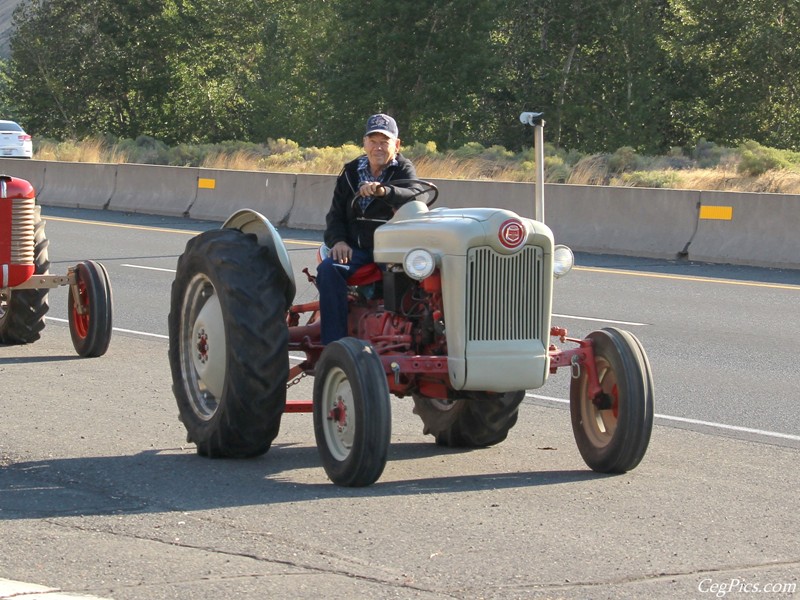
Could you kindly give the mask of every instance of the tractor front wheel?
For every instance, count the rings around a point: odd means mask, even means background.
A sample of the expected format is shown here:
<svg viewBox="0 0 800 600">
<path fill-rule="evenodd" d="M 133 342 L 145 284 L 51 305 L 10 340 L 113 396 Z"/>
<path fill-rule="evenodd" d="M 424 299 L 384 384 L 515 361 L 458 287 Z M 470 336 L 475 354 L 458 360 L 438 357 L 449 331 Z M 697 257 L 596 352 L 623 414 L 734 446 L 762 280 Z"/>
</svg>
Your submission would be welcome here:
<svg viewBox="0 0 800 600">
<path fill-rule="evenodd" d="M 71 337 L 75 349 L 81 357 L 100 357 L 107 351 L 112 333 L 112 320 L 113 304 L 111 287 L 106 268 L 100 263 L 91 260 L 79 263 L 75 269 L 76 282 L 70 286 L 68 297 L 68 318 Z"/>
<path fill-rule="evenodd" d="M 572 380 L 570 391 L 570 409 L 573 432 L 579 450 L 586 464 L 594 471 L 605 473 L 623 473 L 636 467 L 646 453 L 652 429 L 654 404 L 652 372 L 649 361 L 640 343 L 633 334 L 614 328 L 605 328 L 592 332 L 586 337 L 592 341 L 596 369 L 601 391 L 598 397 L 591 397 L 589 393 L 587 370 L 582 368 L 580 376 Z"/>
<path fill-rule="evenodd" d="M 510 430 L 517 423 L 519 406 L 525 396 L 525 390 L 503 393 L 473 392 L 463 399 L 448 400 L 431 398 L 414 394 L 414 411 L 423 421 L 424 433 L 434 435 L 438 445 L 453 447 L 485 447 L 497 444 L 505 440 Z"/>
<path fill-rule="evenodd" d="M 371 345 L 355 338 L 344 338 L 326 345 L 315 369 L 313 416 L 316 441 L 323 465 L 330 480 L 339 486 L 358 487 L 370 485 L 379 478 L 386 464 L 391 433 L 391 411 L 388 384 L 381 361 Z"/>
</svg>

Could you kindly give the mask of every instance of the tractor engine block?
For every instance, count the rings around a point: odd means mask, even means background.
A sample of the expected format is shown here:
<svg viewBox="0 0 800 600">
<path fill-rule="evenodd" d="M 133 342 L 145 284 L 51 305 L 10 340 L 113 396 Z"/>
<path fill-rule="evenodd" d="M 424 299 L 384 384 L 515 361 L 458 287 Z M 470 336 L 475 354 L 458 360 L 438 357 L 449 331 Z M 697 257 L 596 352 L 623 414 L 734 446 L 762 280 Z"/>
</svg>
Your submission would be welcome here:
<svg viewBox="0 0 800 600">
<path fill-rule="evenodd" d="M 34 257 L 35 249 L 35 222 L 36 218 L 35 191 L 29 182 L 5 175 L 0 175 L 0 288 L 14 287 L 28 280 L 35 271 Z"/>
</svg>

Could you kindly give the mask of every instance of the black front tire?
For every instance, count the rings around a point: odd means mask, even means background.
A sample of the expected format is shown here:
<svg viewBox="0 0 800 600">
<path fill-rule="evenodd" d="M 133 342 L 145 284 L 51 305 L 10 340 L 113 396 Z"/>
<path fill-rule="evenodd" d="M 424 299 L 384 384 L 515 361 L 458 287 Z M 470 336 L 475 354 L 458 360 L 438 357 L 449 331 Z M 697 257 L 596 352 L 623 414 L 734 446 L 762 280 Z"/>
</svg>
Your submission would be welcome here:
<svg viewBox="0 0 800 600">
<path fill-rule="evenodd" d="M 70 286 L 68 296 L 68 318 L 71 337 L 76 352 L 83 357 L 99 357 L 106 353 L 109 346 L 112 333 L 113 309 L 113 302 L 111 286 L 106 269 L 101 263 L 89 260 L 80 263 L 75 267 L 76 283 Z"/>
<path fill-rule="evenodd" d="M 652 372 L 649 361 L 639 340 L 631 333 L 614 328 L 606 328 L 592 332 L 586 337 L 592 341 L 597 372 L 603 396 L 600 400 L 589 397 L 586 369 L 582 369 L 579 377 L 572 380 L 570 390 L 570 407 L 573 432 L 580 453 L 587 465 L 594 471 L 604 473 L 624 473 L 636 467 L 645 455 L 652 431 L 654 410 L 654 396 Z"/>
<path fill-rule="evenodd" d="M 176 276 L 172 288 L 169 321 L 169 355 L 174 391 L 182 421 L 187 430 L 189 440 L 196 444 L 198 454 L 214 458 L 242 458 L 258 456 L 267 452 L 278 433 L 286 402 L 286 384 L 289 370 L 288 347 L 288 331 L 285 318 L 286 291 L 289 281 L 276 253 L 268 247 L 260 246 L 255 237 L 232 228 L 203 232 L 190 240 L 178 262 Z"/>
<path fill-rule="evenodd" d="M 358 487 L 370 485 L 380 477 L 386 464 L 391 433 L 391 410 L 388 383 L 381 361 L 371 345 L 355 338 L 344 338 L 326 345 L 315 369 L 313 412 L 316 443 L 326 472 L 330 480 L 339 486 Z"/>
<path fill-rule="evenodd" d="M 525 390 L 500 393 L 476 392 L 468 393 L 467 397 L 454 400 L 434 399 L 414 394 L 413 398 L 415 403 L 414 412 L 422 419 L 424 426 L 423 433 L 434 435 L 438 445 L 452 447 L 485 447 L 497 444 L 505 440 L 518 419 L 519 406 L 525 395 Z"/>
<path fill-rule="evenodd" d="M 38 340 L 45 325 L 45 316 L 49 309 L 47 288 L 37 289 L 13 290 L 6 293 L 0 293 L 0 344 L 27 344 Z M 35 274 L 41 275 L 49 272 L 50 262 L 48 256 L 48 241 L 45 234 L 45 221 L 41 219 L 38 206 L 35 213 L 34 234 L 34 256 Z"/>
</svg>

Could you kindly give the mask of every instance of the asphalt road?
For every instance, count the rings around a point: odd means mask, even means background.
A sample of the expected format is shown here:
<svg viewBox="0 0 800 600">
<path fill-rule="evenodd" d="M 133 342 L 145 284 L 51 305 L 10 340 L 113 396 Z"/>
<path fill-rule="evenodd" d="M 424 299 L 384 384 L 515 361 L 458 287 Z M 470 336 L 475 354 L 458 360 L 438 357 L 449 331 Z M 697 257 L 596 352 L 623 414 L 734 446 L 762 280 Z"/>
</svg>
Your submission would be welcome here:
<svg viewBox="0 0 800 600">
<path fill-rule="evenodd" d="M 442 450 L 424 435 L 408 400 L 395 400 L 389 462 L 380 481 L 366 489 L 341 489 L 329 483 L 318 461 L 310 415 L 285 415 L 279 436 L 267 456 L 247 461 L 210 461 L 197 457 L 185 436 L 170 389 L 166 328 L 171 271 L 188 237 L 215 224 L 147 216 L 45 208 L 53 273 L 88 257 L 106 264 L 115 296 L 115 331 L 108 354 L 98 359 L 77 359 L 66 326 L 66 288 L 52 291 L 49 323 L 40 342 L 23 347 L 0 347 L 0 578 L 108 598 L 581 598 L 699 598 L 768 590 L 772 597 L 791 597 L 800 576 L 797 499 L 800 439 L 796 350 L 800 272 L 581 255 L 578 269 L 556 284 L 555 319 L 577 337 L 609 324 L 627 329 L 639 336 L 653 364 L 658 419 L 648 453 L 639 468 L 623 476 L 601 476 L 588 471 L 575 448 L 566 407 L 569 374 L 557 373 L 543 389 L 530 391 L 508 440 L 493 448 L 469 452 Z M 285 231 L 295 270 L 311 265 L 319 232 Z M 311 398 L 311 385 L 308 378 L 290 389 L 290 398 Z M 0 599 L 12 587 L 0 579 Z M 313 292 L 301 283 L 301 298 Z"/>
</svg>

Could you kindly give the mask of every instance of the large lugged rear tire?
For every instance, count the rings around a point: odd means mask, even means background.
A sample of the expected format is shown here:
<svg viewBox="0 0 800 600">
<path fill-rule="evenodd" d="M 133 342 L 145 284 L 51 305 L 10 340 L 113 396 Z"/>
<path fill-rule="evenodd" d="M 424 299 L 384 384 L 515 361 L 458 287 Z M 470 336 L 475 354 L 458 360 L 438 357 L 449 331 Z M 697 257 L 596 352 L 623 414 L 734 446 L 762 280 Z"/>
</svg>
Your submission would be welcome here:
<svg viewBox="0 0 800 600">
<path fill-rule="evenodd" d="M 49 309 L 47 288 L 18 290 L 0 294 L 0 344 L 26 344 L 38 340 L 45 325 L 45 316 Z M 37 207 L 34 228 L 34 254 L 35 274 L 48 274 L 50 263 L 48 256 L 48 241 L 45 234 L 45 221 L 41 219 L 40 214 Z"/>
<path fill-rule="evenodd" d="M 519 406 L 525 395 L 525 390 L 503 393 L 473 392 L 466 398 L 454 400 L 443 400 L 414 395 L 414 413 L 420 416 L 424 425 L 424 433 L 435 435 L 437 445 L 453 447 L 485 447 L 497 444 L 505 440 L 510 430 L 517 423 Z"/>
<path fill-rule="evenodd" d="M 354 338 L 344 338 L 327 345 L 315 368 L 313 412 L 315 437 L 324 468 L 331 481 L 340 486 L 357 487 L 370 485 L 379 478 L 386 464 L 391 433 L 391 412 L 388 383 L 381 361 L 370 344 Z"/>
<path fill-rule="evenodd" d="M 233 229 L 222 229 L 202 233 L 188 241 L 184 254 L 179 258 L 172 289 L 169 319 L 169 353 L 174 393 L 189 440 L 195 442 L 198 454 L 210 457 L 246 458 L 265 454 L 278 433 L 286 401 L 286 385 L 289 367 L 288 352 L 288 331 L 285 318 L 288 278 L 273 250 L 259 245 L 254 237 Z"/>
<path fill-rule="evenodd" d="M 83 357 L 100 357 L 107 351 L 112 333 L 113 298 L 111 286 L 106 269 L 101 263 L 89 260 L 78 263 L 76 269 L 76 283 L 70 287 L 68 298 L 68 320 L 73 345 L 78 354 Z M 78 299 L 76 303 L 76 291 Z"/>
<path fill-rule="evenodd" d="M 588 395 L 588 379 L 585 368 L 578 378 L 572 380 L 570 391 L 570 407 L 573 432 L 580 453 L 587 465 L 594 471 L 605 473 L 623 473 L 636 467 L 642 459 L 648 447 L 653 425 L 654 398 L 652 373 L 649 361 L 640 342 L 631 333 L 614 328 L 606 328 L 589 334 L 586 338 L 592 340 L 597 372 L 603 395 L 599 402 Z"/>
</svg>

